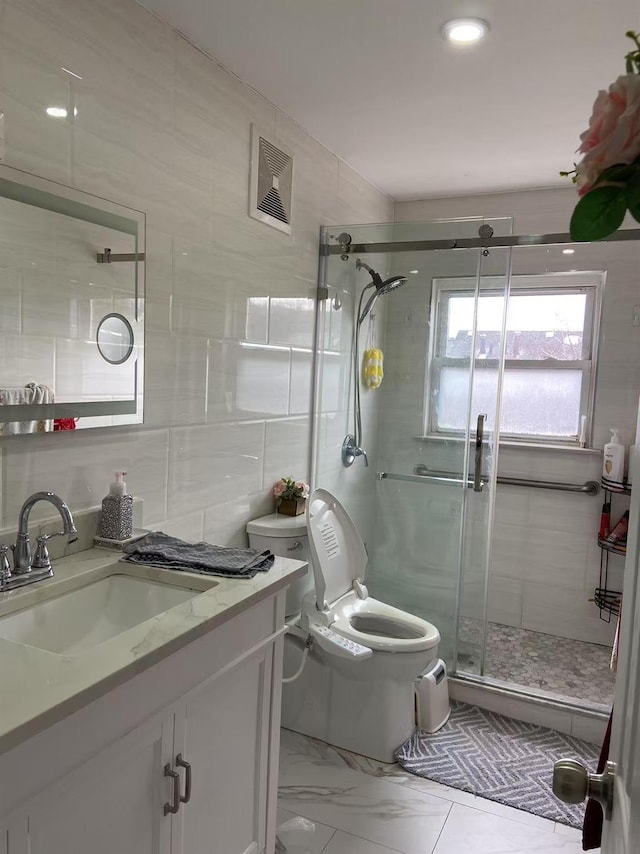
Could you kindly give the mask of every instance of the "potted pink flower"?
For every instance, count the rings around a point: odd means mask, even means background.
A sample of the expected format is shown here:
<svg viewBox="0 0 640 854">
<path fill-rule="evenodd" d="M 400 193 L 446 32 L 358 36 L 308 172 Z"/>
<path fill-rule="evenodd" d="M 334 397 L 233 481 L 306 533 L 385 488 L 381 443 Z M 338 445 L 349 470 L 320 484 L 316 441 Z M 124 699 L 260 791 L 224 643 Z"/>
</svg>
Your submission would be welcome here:
<svg viewBox="0 0 640 854">
<path fill-rule="evenodd" d="M 581 136 L 581 144 L 578 150 L 583 156 L 571 172 L 560 172 L 564 176 L 571 176 L 578 189 L 580 199 L 572 215 L 570 229 L 572 239 L 578 241 L 592 241 L 607 237 L 620 227 L 628 210 L 631 216 L 640 223 L 640 35 L 629 30 L 625 35 L 634 41 L 635 48 L 626 55 L 626 74 L 619 77 L 606 92 L 601 90 L 596 98 L 588 128 Z"/>
<path fill-rule="evenodd" d="M 272 492 L 276 500 L 277 509 L 277 513 L 290 516 L 296 516 L 305 512 L 306 500 L 309 496 L 309 485 L 302 481 L 296 481 L 290 477 L 281 477 L 272 488 Z"/>
</svg>

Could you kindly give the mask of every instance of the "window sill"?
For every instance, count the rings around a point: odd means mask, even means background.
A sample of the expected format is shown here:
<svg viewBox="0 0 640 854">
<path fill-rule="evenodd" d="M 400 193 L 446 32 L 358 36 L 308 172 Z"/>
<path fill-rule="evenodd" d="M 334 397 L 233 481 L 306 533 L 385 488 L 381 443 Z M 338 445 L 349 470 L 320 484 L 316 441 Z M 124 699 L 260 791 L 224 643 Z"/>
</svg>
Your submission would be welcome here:
<svg viewBox="0 0 640 854">
<path fill-rule="evenodd" d="M 570 445 L 527 442 L 519 442 L 515 440 L 500 440 L 499 445 L 500 449 L 533 450 L 539 451 L 542 450 L 555 451 L 602 456 L 602 449 L 581 447 Z M 461 437 L 432 435 L 414 436 L 415 441 L 425 442 L 444 443 L 463 443 L 465 440 Z M 475 438 L 469 440 L 470 444 L 475 444 Z"/>
</svg>

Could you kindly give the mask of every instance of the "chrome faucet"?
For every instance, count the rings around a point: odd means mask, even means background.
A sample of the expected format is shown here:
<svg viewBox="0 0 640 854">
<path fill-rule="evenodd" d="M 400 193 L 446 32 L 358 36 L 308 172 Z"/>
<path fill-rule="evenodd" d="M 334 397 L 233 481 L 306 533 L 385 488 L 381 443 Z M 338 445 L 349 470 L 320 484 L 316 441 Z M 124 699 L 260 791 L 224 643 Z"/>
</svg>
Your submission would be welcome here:
<svg viewBox="0 0 640 854">
<path fill-rule="evenodd" d="M 0 547 L 0 591 L 5 591 L 53 576 L 53 571 L 46 543 L 53 536 L 67 536 L 69 544 L 77 540 L 77 532 L 71 512 L 65 502 L 56 494 L 49 492 L 36 492 L 25 501 L 20 511 L 18 523 L 18 531 L 15 546 L 12 546 L 14 567 L 12 573 L 6 558 L 7 547 Z M 35 555 L 33 555 L 28 530 L 29 515 L 34 505 L 41 500 L 50 502 L 59 512 L 63 523 L 63 530 L 52 534 L 39 535 L 36 539 L 37 545 Z"/>
</svg>

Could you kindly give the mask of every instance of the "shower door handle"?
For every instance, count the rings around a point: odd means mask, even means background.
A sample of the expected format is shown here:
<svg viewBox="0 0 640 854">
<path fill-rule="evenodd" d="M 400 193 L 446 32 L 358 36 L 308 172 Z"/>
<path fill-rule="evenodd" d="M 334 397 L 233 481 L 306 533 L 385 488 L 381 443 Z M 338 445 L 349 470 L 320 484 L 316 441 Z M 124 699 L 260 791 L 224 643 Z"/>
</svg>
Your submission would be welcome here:
<svg viewBox="0 0 640 854">
<path fill-rule="evenodd" d="M 482 470 L 483 456 L 483 443 L 484 427 L 487 414 L 479 414 L 477 420 L 477 424 L 475 444 L 475 465 L 473 483 L 473 490 L 476 492 L 482 492 L 483 488 Z"/>
</svg>

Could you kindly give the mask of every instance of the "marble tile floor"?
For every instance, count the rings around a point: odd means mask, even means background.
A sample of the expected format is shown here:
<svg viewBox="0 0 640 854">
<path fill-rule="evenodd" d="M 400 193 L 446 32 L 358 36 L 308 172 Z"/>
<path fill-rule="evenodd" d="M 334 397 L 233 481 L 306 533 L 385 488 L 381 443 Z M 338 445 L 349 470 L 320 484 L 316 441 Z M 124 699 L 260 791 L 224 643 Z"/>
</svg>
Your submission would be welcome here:
<svg viewBox="0 0 640 854">
<path fill-rule="evenodd" d="M 585 701 L 611 706 L 613 701 L 615 678 L 609 667 L 611 648 L 601 645 L 489 622 L 487 633 L 485 675 L 499 680 L 548 692 L 564 699 Z M 460 648 L 457 670 L 475 673 L 479 672 L 479 654 L 481 634 L 481 622 L 462 617 L 460 629 Z"/>
<path fill-rule="evenodd" d="M 577 854 L 582 850 L 579 831 L 531 814 L 495 803 L 407 773 L 397 765 L 379 763 L 289 731 L 282 730 L 279 805 L 279 824 L 301 817 L 314 822 L 315 830 L 311 834 L 299 829 L 282 830 L 281 839 L 288 854 Z"/>
</svg>

